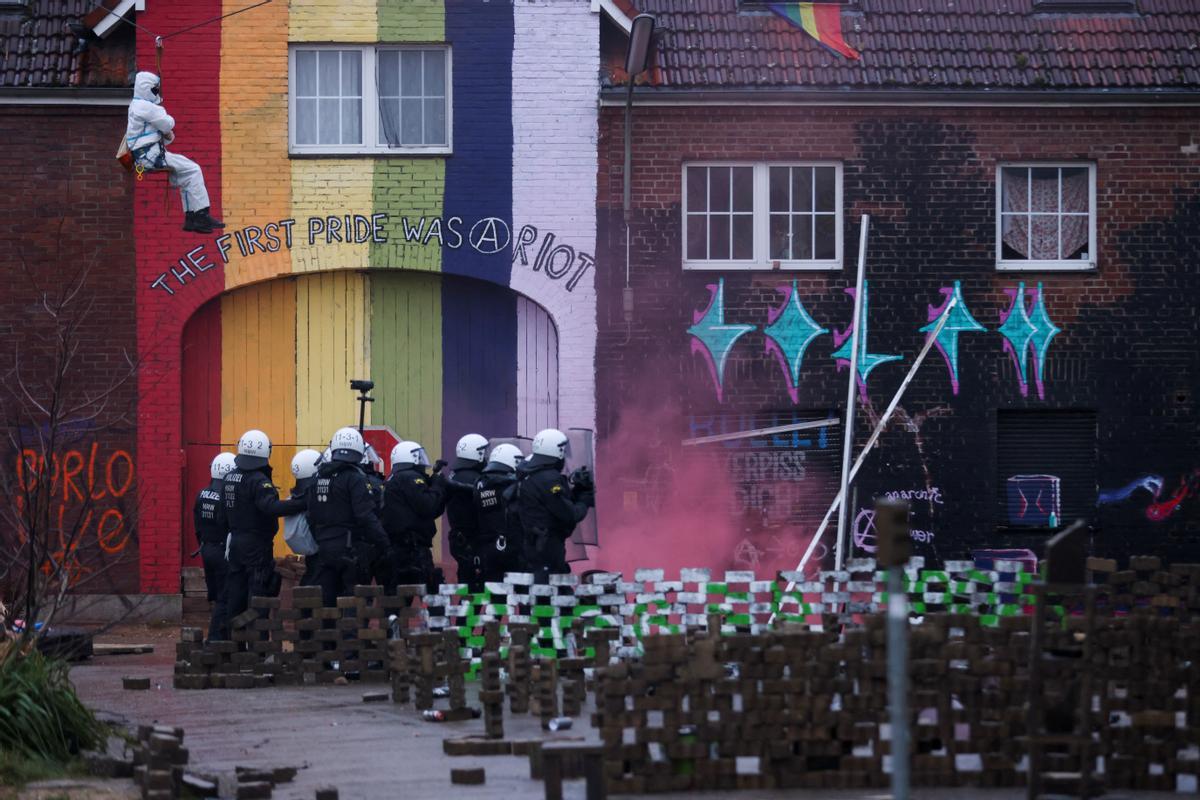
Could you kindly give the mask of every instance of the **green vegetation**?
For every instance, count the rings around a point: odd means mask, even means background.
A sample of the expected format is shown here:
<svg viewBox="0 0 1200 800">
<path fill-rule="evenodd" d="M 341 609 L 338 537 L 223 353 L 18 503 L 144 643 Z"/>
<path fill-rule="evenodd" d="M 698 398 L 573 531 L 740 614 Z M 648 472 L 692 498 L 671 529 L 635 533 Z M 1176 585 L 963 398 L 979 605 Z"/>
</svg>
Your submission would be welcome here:
<svg viewBox="0 0 1200 800">
<path fill-rule="evenodd" d="M 0 768 L 6 778 L 9 770 L 37 769 L 37 762 L 46 762 L 60 769 L 82 750 L 97 747 L 105 741 L 106 730 L 78 698 L 68 676 L 68 668 L 65 662 L 49 660 L 35 651 L 20 653 L 10 651 L 0 662 Z"/>
<path fill-rule="evenodd" d="M 64 763 L 35 758 L 0 750 L 0 787 L 9 786 L 20 786 L 38 781 L 57 779 L 85 775 L 86 770 L 80 762 L 74 761 Z M 5 795 L 0 792 L 0 799 Z"/>
</svg>

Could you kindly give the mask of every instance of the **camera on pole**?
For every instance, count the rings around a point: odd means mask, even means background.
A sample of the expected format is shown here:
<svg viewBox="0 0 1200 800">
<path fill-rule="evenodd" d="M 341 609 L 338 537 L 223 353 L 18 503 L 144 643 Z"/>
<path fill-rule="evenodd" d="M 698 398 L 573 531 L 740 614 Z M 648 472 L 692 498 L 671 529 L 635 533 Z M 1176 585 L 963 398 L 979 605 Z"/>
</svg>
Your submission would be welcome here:
<svg viewBox="0 0 1200 800">
<path fill-rule="evenodd" d="M 908 501 L 885 499 L 875 500 L 876 559 L 879 566 L 884 567 L 903 566 L 910 560 L 912 553 L 911 540 L 910 509 Z"/>
<path fill-rule="evenodd" d="M 359 424 L 358 427 L 360 434 L 363 432 L 365 423 L 365 412 L 366 404 L 374 402 L 374 398 L 369 396 L 369 392 L 374 388 L 374 384 L 372 380 L 358 379 L 352 379 L 350 382 L 350 388 L 354 391 L 360 392 L 357 401 L 360 406 Z"/>
</svg>

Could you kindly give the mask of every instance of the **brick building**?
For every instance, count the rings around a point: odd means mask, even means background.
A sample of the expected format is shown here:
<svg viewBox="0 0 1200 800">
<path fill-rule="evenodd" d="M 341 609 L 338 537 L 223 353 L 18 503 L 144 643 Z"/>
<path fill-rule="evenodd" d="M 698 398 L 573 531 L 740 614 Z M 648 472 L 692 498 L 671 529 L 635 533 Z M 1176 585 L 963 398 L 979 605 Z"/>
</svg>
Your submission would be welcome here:
<svg viewBox="0 0 1200 800">
<path fill-rule="evenodd" d="M 76 328 L 69 339 L 76 347 L 64 400 L 74 404 L 86 396 L 107 394 L 102 411 L 61 432 L 48 455 L 59 483 L 50 503 L 50 516 L 58 530 L 80 521 L 78 548 L 55 550 L 81 592 L 136 594 L 139 590 L 139 550 L 136 532 L 136 389 L 128 378 L 127 354 L 136 354 L 132 186 L 114 170 L 112 156 L 124 132 L 133 58 L 133 36 L 124 30 L 102 42 L 78 27 L 92 4 L 83 0 L 33 2 L 0 8 L 0 138 L 5 143 L 0 158 L 0 265 L 4 284 L 0 296 L 0 375 L 6 390 L 0 401 L 3 465 L 0 469 L 0 494 L 7 504 L 17 498 L 39 453 L 39 429 L 45 422 L 16 391 L 18 380 L 44 403 L 57 354 L 56 325 L 46 309 L 73 287 L 81 289 L 66 311 Z M 3 516 L 6 543 L 14 530 L 12 505 Z"/>
<path fill-rule="evenodd" d="M 891 492 L 914 501 L 917 552 L 943 558 L 994 548 L 1034 549 L 1050 530 L 1080 516 L 1092 521 L 1098 552 L 1197 556 L 1195 297 L 1200 224 L 1196 40 L 1200 15 L 1174 0 L 1094 0 L 1088 4 L 1017 0 L 999 11 L 975 0 L 931 10 L 913 0 L 860 0 L 843 4 L 842 28 L 862 60 L 846 61 L 747 0 L 567 0 L 272 3 L 212 24 L 228 3 L 34 1 L 1 13 L 0 124 L 6 129 L 3 266 L 4 371 L 47 351 L 38 300 L 46 285 L 67 285 L 75 265 L 88 263 L 85 294 L 94 305 L 78 385 L 104 384 L 133 353 L 137 379 L 114 393 L 115 419 L 74 432 L 55 461 L 70 478 L 62 506 L 89 490 L 99 515 L 78 564 L 108 581 L 79 591 L 163 596 L 156 609 L 177 608 L 181 569 L 193 563 L 189 507 L 214 455 L 250 426 L 268 431 L 283 491 L 291 455 L 358 417 L 349 378 L 374 379 L 373 440 L 382 448 L 399 435 L 443 454 L 464 431 L 527 436 L 548 425 L 597 429 L 601 546 L 582 567 L 688 566 L 792 568 L 837 489 L 847 384 L 845 363 L 861 214 L 871 215 L 857 434 L 860 447 L 951 297 L 953 314 L 857 480 L 850 517 L 858 553 L 871 548 L 870 497 Z M 184 234 L 178 200 L 160 173 L 136 182 L 112 163 L 135 68 L 155 64 L 154 35 L 167 37 L 162 60 L 164 104 L 178 122 L 176 150 L 200 162 L 224 233 Z M 629 271 L 621 207 L 623 90 L 618 69 L 632 15 L 657 13 L 661 43 L 648 81 L 637 88 Z M 683 440 L 806 420 L 833 420 L 821 429 L 691 446 Z"/>
<path fill-rule="evenodd" d="M 79 143 L 120 197 L 87 209 L 124 219 L 133 242 L 107 269 L 123 265 L 118 293 L 139 366 L 128 407 L 137 411 L 128 447 L 140 492 L 132 593 L 178 595 L 181 568 L 196 563 L 189 510 L 213 456 L 250 427 L 263 428 L 276 443 L 271 460 L 282 490 L 290 488 L 289 459 L 302 446 L 323 449 L 335 428 L 358 421 L 350 378 L 373 378 L 378 401 L 367 411 L 371 437 L 384 454 L 398 438 L 417 439 L 437 458 L 464 432 L 530 436 L 543 426 L 594 427 L 594 229 L 600 18 L 629 20 L 611 4 L 536 2 L 482 4 L 455 0 L 345 3 L 309 1 L 271 4 L 213 23 L 227 8 L 215 0 L 184 3 L 138 1 L 91 8 L 44 2 L 61 18 L 22 29 L 27 46 L 36 52 L 48 27 L 84 21 L 83 36 L 100 48 L 120 36 L 135 47 L 138 69 L 155 64 L 155 35 L 165 36 L 162 70 L 164 105 L 177 121 L 174 149 L 202 165 L 214 211 L 228 227 L 209 236 L 184 233 L 177 196 L 163 197 L 167 176 L 153 172 L 137 183 L 111 166 L 129 89 L 112 110 L 112 134 Z M 132 85 L 132 63 L 116 84 Z"/>
<path fill-rule="evenodd" d="M 760 569 L 791 568 L 837 492 L 843 426 L 688 447 L 682 439 L 844 415 L 860 215 L 870 215 L 855 441 L 860 449 L 952 296 L 958 302 L 855 483 L 848 520 L 855 555 L 873 550 L 872 496 L 891 495 L 912 500 L 914 550 L 927 557 L 956 558 L 999 547 L 1039 551 L 1048 533 L 1079 517 L 1090 521 L 1098 554 L 1152 551 L 1189 560 L 1200 554 L 1195 298 L 1200 274 L 1200 63 L 1194 49 L 1200 17 L 1193 5 L 1166 0 L 959 2 L 861 0 L 843 5 L 842 30 L 862 59 L 844 59 L 750 0 L 642 0 L 637 9 L 658 15 L 658 67 L 634 95 L 632 259 L 627 275 L 621 206 L 624 89 L 615 70 L 602 97 L 598 199 L 598 424 L 605 563 L 627 565 L 626 548 L 658 554 L 663 565 L 696 562 Z"/>
</svg>

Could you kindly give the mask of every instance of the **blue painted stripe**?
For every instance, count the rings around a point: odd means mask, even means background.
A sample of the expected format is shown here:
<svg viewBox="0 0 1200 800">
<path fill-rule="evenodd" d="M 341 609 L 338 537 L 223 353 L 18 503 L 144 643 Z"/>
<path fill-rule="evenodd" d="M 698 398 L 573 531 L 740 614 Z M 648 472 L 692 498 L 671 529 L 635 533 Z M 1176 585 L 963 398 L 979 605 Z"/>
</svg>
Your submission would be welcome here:
<svg viewBox="0 0 1200 800">
<path fill-rule="evenodd" d="M 444 276 L 442 280 L 443 390 L 442 447 L 450 456 L 459 437 L 471 431 L 487 436 L 513 436 L 517 431 L 517 321 L 516 296 L 510 290 L 477 280 Z"/>
<path fill-rule="evenodd" d="M 484 249 L 491 249 L 491 239 L 504 246 L 497 253 L 482 253 L 470 245 L 444 251 L 442 272 L 478 278 L 507 286 L 511 272 L 512 176 L 513 129 L 512 120 L 512 53 L 515 39 L 514 14 L 512 1 L 445 0 L 445 34 L 453 54 L 453 154 L 446 160 L 444 215 L 463 217 L 465 233 L 478 223 L 474 236 Z M 488 226 L 487 218 L 498 218 L 504 225 Z"/>
</svg>

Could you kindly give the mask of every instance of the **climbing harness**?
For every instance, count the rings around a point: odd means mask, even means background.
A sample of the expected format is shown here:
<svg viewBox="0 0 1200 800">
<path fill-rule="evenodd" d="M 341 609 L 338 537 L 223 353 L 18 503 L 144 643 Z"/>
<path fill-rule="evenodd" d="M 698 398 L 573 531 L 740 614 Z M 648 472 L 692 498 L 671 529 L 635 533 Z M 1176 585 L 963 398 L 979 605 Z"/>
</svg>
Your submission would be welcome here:
<svg viewBox="0 0 1200 800">
<path fill-rule="evenodd" d="M 166 160 L 166 142 L 161 138 L 152 144 L 136 148 L 132 147 L 130 141 L 124 138 L 116 154 L 117 161 L 125 168 L 134 172 L 136 181 L 141 182 L 147 172 L 160 171 L 168 171 Z M 164 35 L 159 35 L 132 20 L 122 17 L 121 21 L 155 37 L 155 51 L 156 73 L 159 77 L 159 92 L 161 96 L 163 47 L 165 40 L 270 3 L 274 0 L 261 0 L 261 1 L 234 11 L 205 20 Z M 148 125 L 144 125 L 142 131 L 132 140 L 135 141 L 154 132 L 148 131 Z M 164 194 L 164 205 L 169 204 L 170 182 L 167 183 Z M 93 6 L 93 10 L 112 11 L 102 3 L 98 3 Z"/>
</svg>

